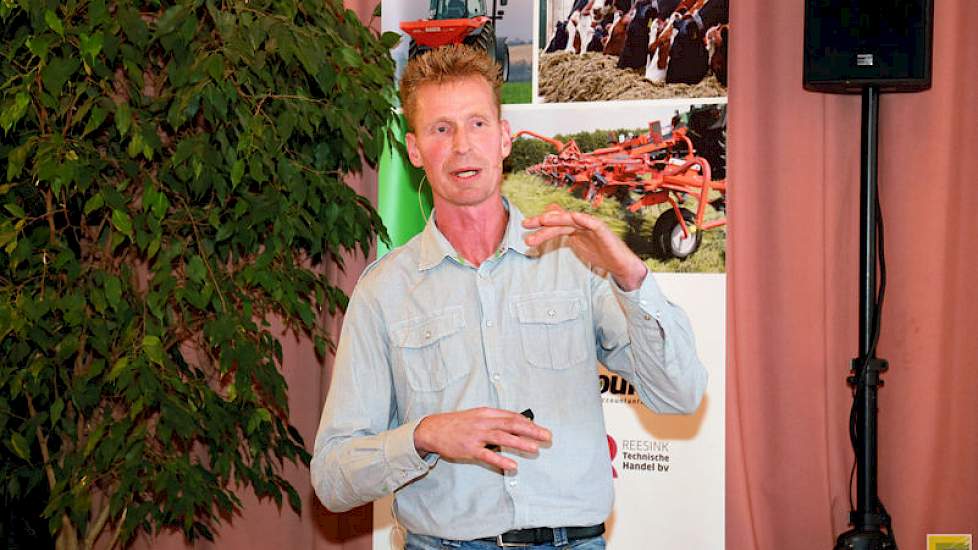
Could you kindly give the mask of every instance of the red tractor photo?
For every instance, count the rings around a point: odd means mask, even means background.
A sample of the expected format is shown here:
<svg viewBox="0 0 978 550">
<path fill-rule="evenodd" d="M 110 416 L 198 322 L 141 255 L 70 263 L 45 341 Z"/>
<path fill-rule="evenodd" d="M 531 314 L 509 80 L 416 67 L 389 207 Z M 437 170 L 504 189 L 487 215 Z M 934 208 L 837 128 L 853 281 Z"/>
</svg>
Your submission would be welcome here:
<svg viewBox="0 0 978 550">
<path fill-rule="evenodd" d="M 504 12 L 496 8 L 506 6 L 508 0 L 491 0 L 492 8 L 487 13 L 486 4 L 487 0 L 430 0 L 429 14 L 427 19 L 404 22 L 400 23 L 400 28 L 411 37 L 409 57 L 413 58 L 427 51 L 445 45 L 462 43 L 484 51 L 495 60 L 500 69 L 501 76 L 504 82 L 509 79 L 509 49 L 504 38 L 496 36 L 496 22 L 502 19 Z"/>
</svg>

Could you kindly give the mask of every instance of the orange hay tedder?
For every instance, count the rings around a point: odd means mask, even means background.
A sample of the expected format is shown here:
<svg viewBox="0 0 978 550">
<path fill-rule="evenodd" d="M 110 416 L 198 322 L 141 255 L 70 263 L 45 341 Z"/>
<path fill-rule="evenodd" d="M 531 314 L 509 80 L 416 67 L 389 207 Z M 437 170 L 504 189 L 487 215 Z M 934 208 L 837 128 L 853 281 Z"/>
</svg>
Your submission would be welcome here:
<svg viewBox="0 0 978 550">
<path fill-rule="evenodd" d="M 509 79 L 509 49 L 504 38 L 496 38 L 496 22 L 502 19 L 504 12 L 497 9 L 497 0 L 492 0 L 492 9 L 488 13 L 486 9 L 486 0 L 431 0 L 428 19 L 404 22 L 400 23 L 400 28 L 411 37 L 409 52 L 411 58 L 441 46 L 462 43 L 483 51 L 497 62 L 503 82 Z M 507 5 L 507 0 L 498 0 L 499 8 Z"/>
<path fill-rule="evenodd" d="M 571 193 L 579 189 L 594 207 L 598 207 L 606 196 L 615 195 L 633 213 L 644 207 L 667 202 L 672 208 L 659 216 L 652 229 L 653 253 L 660 259 L 676 258 L 685 259 L 699 248 L 703 231 L 726 225 L 725 216 L 708 222 L 705 218 L 707 205 L 721 212 L 725 212 L 726 179 L 713 180 L 709 160 L 697 155 L 685 128 L 675 129 L 670 138 L 663 138 L 657 130 L 658 122 L 650 125 L 648 133 L 624 140 L 607 147 L 583 153 L 573 139 L 566 143 L 525 130 L 517 133 L 513 137 L 528 136 L 550 143 L 557 152 L 546 156 L 545 160 L 528 168 L 526 172 L 544 177 L 556 186 L 566 186 Z M 684 206 L 690 198 L 696 201 L 695 214 Z"/>
</svg>

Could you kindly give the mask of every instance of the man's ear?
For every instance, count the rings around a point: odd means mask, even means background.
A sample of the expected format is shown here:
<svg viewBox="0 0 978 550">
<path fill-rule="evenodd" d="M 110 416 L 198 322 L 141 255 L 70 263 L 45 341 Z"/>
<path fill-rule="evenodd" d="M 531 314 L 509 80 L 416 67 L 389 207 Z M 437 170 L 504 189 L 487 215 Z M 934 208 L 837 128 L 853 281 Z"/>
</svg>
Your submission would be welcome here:
<svg viewBox="0 0 978 550">
<path fill-rule="evenodd" d="M 502 154 L 503 158 L 509 157 L 512 147 L 512 141 L 511 128 L 509 122 L 506 120 L 501 120 L 500 129 L 502 133 L 501 140 Z"/>
<path fill-rule="evenodd" d="M 412 132 L 408 132 L 405 136 L 407 151 L 412 165 L 418 168 L 423 168 L 422 156 L 418 147 L 416 137 Z"/>
</svg>

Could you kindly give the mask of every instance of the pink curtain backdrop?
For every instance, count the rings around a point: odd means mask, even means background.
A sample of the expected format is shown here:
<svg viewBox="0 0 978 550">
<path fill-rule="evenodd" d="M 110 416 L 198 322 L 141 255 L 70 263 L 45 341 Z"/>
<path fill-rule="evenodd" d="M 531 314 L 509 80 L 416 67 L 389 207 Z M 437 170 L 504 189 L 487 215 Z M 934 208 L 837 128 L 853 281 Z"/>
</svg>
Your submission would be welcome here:
<svg viewBox="0 0 978 550">
<path fill-rule="evenodd" d="M 803 1 L 733 0 L 730 12 L 734 34 L 730 59 L 729 140 L 730 207 L 728 248 L 727 525 L 728 550 L 826 550 L 847 526 L 849 472 L 854 458 L 846 435 L 851 395 L 845 383 L 849 360 L 858 352 L 858 238 L 860 97 L 805 93 L 801 85 Z M 978 206 L 978 42 L 970 31 L 978 17 L 978 3 L 973 0 L 935 0 L 933 89 L 919 94 L 886 94 L 881 98 L 880 185 L 885 224 L 888 283 L 878 355 L 891 361 L 880 396 L 879 493 L 890 512 L 901 548 L 923 548 L 926 533 L 974 533 L 978 524 L 978 352 Z M 288 467 L 287 476 L 303 497 L 302 516 L 242 493 L 247 509 L 219 531 L 217 542 L 189 544 L 173 533 L 138 541 L 138 548 L 370 550 L 371 507 L 337 515 L 326 512 L 314 497 L 306 468 Z M 311 449 L 329 379 L 329 364 L 319 365 L 310 343 L 287 338 L 284 347 L 293 421 Z M 366 261 L 350 258 L 344 272 L 333 271 L 350 291 Z M 371 171 L 349 182 L 365 196 L 376 198 L 376 176 Z M 367 21 L 377 0 L 346 0 L 346 4 Z M 336 334 L 342 319 L 331 319 Z"/>
<path fill-rule="evenodd" d="M 847 433 L 851 395 L 845 383 L 849 360 L 858 353 L 859 195 L 860 97 L 807 93 L 800 87 L 804 1 L 778 2 L 733 0 L 729 150 L 730 197 L 727 449 L 727 547 L 731 549 L 831 549 L 835 536 L 847 529 L 849 474 L 853 459 Z M 879 494 L 894 519 L 894 528 L 901 548 L 924 548 L 926 533 L 974 533 L 978 524 L 978 340 L 972 335 L 978 328 L 978 181 L 978 108 L 973 84 L 978 80 L 978 44 L 970 31 L 978 17 L 975 0 L 935 0 L 933 89 L 919 94 L 883 94 L 880 111 L 880 197 L 884 215 L 888 280 L 878 355 L 891 361 L 879 399 Z"/>
</svg>

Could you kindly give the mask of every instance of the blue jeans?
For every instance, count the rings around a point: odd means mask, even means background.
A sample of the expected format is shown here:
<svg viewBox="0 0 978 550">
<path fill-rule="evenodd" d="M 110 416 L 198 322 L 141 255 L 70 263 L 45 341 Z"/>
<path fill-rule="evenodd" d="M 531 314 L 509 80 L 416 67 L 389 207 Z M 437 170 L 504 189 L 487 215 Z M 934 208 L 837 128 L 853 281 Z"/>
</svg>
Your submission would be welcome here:
<svg viewBox="0 0 978 550">
<path fill-rule="evenodd" d="M 469 541 L 460 541 L 443 539 L 429 536 L 407 533 L 405 550 L 502 550 L 495 542 L 479 540 Z M 555 542 L 546 544 L 522 547 L 518 547 L 514 550 L 551 550 L 555 549 L 564 550 L 605 550 L 605 541 L 603 536 L 569 541 L 562 539 L 562 528 L 555 538 Z"/>
</svg>

